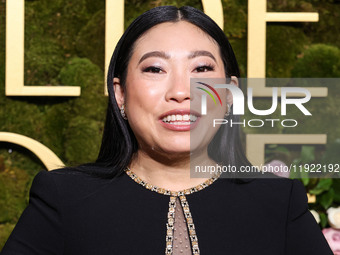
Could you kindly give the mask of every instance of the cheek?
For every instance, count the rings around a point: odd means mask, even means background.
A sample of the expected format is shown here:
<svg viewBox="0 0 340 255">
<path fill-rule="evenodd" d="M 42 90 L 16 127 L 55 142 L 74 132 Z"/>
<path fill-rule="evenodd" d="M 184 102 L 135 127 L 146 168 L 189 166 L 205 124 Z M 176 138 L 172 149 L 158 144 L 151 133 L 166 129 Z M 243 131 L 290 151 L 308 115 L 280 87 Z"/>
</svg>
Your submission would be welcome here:
<svg viewBox="0 0 340 255">
<path fill-rule="evenodd" d="M 139 81 L 136 80 L 132 83 L 127 84 L 127 94 L 126 103 L 128 112 L 130 115 L 141 114 L 142 111 L 144 116 L 149 113 L 152 114 L 160 103 L 162 98 L 163 92 L 160 88 L 161 87 L 151 83 L 147 82 Z"/>
</svg>

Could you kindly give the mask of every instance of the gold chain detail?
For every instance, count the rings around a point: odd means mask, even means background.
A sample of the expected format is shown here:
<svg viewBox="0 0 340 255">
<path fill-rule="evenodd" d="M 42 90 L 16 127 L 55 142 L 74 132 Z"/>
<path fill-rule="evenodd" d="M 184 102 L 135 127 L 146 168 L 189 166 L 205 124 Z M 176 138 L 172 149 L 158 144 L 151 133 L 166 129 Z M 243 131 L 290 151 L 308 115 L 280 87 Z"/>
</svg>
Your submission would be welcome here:
<svg viewBox="0 0 340 255">
<path fill-rule="evenodd" d="M 166 247 L 165 254 L 167 255 L 171 255 L 173 252 L 173 239 L 174 225 L 175 215 L 176 201 L 176 197 L 172 196 L 170 198 L 168 216 L 168 221 L 166 225 L 167 229 L 166 242 Z"/>
<path fill-rule="evenodd" d="M 189 205 L 187 201 L 185 196 L 183 195 L 184 196 L 180 196 L 180 199 L 182 207 L 184 212 L 184 216 L 185 216 L 191 242 L 192 249 L 193 255 L 200 254 L 200 253 L 198 245 L 198 239 L 196 233 L 194 224 L 191 213 L 189 207 Z"/>
</svg>

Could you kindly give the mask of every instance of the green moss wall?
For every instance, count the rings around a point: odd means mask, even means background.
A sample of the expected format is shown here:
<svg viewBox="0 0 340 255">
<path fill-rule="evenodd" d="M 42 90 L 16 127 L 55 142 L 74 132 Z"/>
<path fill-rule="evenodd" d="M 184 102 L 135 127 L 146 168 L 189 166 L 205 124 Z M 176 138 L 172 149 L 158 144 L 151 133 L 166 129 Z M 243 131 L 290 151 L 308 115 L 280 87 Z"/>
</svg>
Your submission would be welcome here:
<svg viewBox="0 0 340 255">
<path fill-rule="evenodd" d="M 0 130 L 22 134 L 41 142 L 57 154 L 65 164 L 74 164 L 91 161 L 96 158 L 99 149 L 107 99 L 103 94 L 105 6 L 105 0 L 25 0 L 25 84 L 46 86 L 64 84 L 81 86 L 82 92 L 81 97 L 6 97 L 4 92 L 5 88 L 5 0 L 0 3 Z M 268 11 L 317 11 L 320 15 L 320 21 L 316 23 L 269 23 L 267 27 L 267 77 L 319 77 L 340 77 L 340 71 L 340 2 L 336 0 L 268 0 Z M 28 191 L 35 173 L 45 168 L 35 156 L 25 149 L 11 144 L 0 142 L 0 250 L 28 202 Z M 339 153 L 339 146 L 334 145 L 334 141 L 340 137 L 340 86 L 329 87 L 329 94 L 327 98 L 314 99 L 308 104 L 308 108 L 313 114 L 313 118 L 305 118 L 296 112 L 291 113 L 305 125 L 292 129 L 244 129 L 245 133 L 327 133 L 329 141 L 328 155 L 334 159 Z M 247 0 L 222 0 L 223 4 L 225 32 L 229 38 L 239 61 L 242 77 L 247 76 Z M 161 5 L 189 5 L 202 9 L 200 0 L 125 0 L 125 26 L 129 24 L 141 13 L 153 7 Z M 257 99 L 255 103 L 260 107 L 264 107 L 270 103 L 265 99 Z M 340 194 L 340 185 L 335 182 L 333 188 L 336 194 Z M 339 204 L 340 198 L 328 202 L 327 206 Z M 325 208 L 318 204 L 314 206 L 323 213 Z M 296 154 L 291 154 L 288 158 L 291 162 Z M 321 148 L 320 155 L 327 149 Z"/>
</svg>

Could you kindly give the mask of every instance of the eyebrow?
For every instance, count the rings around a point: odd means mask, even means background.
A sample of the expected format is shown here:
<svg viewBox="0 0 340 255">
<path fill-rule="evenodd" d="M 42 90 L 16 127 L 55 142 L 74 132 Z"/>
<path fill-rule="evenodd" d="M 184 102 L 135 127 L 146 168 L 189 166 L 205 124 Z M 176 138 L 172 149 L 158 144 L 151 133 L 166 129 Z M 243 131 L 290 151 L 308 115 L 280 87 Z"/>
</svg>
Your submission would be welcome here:
<svg viewBox="0 0 340 255">
<path fill-rule="evenodd" d="M 152 51 L 147 53 L 142 56 L 138 63 L 139 64 L 146 59 L 152 57 L 157 57 L 167 59 L 171 58 L 170 57 L 169 55 L 162 51 Z"/>
<path fill-rule="evenodd" d="M 208 51 L 200 50 L 202 51 L 195 51 L 190 53 L 188 57 L 190 59 L 201 56 L 206 56 L 211 58 L 216 62 L 217 62 L 214 56 L 213 55 L 213 54 Z"/>
<path fill-rule="evenodd" d="M 157 57 L 165 59 L 169 59 L 170 57 L 171 56 L 162 51 L 154 51 L 146 53 L 142 56 L 138 63 L 139 64 L 146 59 L 152 57 Z M 194 51 L 192 52 L 188 55 L 188 59 L 192 59 L 201 56 L 206 56 L 211 58 L 216 62 L 217 62 L 215 56 L 214 58 L 213 54 L 208 51 L 202 50 L 198 51 Z"/>
</svg>

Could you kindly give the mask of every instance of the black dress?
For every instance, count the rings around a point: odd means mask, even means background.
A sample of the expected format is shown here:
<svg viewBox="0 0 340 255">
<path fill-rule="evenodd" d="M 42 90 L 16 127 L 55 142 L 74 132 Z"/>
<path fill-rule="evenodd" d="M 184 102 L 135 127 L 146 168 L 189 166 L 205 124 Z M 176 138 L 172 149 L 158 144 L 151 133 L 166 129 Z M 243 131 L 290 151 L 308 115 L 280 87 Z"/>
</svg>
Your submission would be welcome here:
<svg viewBox="0 0 340 255">
<path fill-rule="evenodd" d="M 102 179 L 68 169 L 59 169 L 50 172 L 42 171 L 35 178 L 31 188 L 29 205 L 24 211 L 1 253 L 3 255 L 47 255 L 52 254 L 63 255 L 114 255 L 136 254 L 155 255 L 166 254 L 169 244 L 176 245 L 175 236 L 171 236 L 171 215 L 171 207 L 177 204 L 177 209 L 181 208 L 177 215 L 181 214 L 183 239 L 183 246 L 178 250 L 175 246 L 171 246 L 173 254 L 184 254 L 189 249 L 193 253 L 207 255 L 329 255 L 333 254 L 328 245 L 319 227 L 308 209 L 307 197 L 301 181 L 277 177 L 262 179 L 256 178 L 237 183 L 231 179 L 219 178 L 184 194 L 185 200 L 180 199 L 181 194 L 175 195 L 148 185 L 126 173 L 114 179 Z M 191 239 L 196 237 L 197 247 L 192 246 L 196 243 Z M 190 214 L 185 215 L 187 206 Z M 190 216 L 194 222 L 190 226 Z"/>
</svg>

